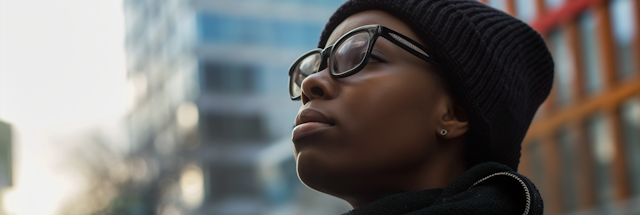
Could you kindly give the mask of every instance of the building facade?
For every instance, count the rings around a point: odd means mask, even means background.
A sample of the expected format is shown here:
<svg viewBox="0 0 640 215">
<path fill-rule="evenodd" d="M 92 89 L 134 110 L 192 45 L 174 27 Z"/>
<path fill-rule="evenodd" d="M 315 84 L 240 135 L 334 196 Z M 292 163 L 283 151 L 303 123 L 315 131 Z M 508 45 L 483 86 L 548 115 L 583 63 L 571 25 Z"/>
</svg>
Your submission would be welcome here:
<svg viewBox="0 0 640 215">
<path fill-rule="evenodd" d="M 125 0 L 127 62 L 129 78 L 136 93 L 135 106 L 129 115 L 131 153 L 144 158 L 152 175 L 146 192 L 157 197 L 144 197 L 145 210 L 160 214 L 322 214 L 345 212 L 348 208 L 345 203 L 312 191 L 300 183 L 296 175 L 290 132 L 300 103 L 289 100 L 287 91 L 288 67 L 301 54 L 316 47 L 317 40 L 328 18 L 344 0 Z"/>
<path fill-rule="evenodd" d="M 554 86 L 550 96 L 538 112 L 523 143 L 522 155 L 519 171 L 530 178 L 538 187 L 545 201 L 546 214 L 636 214 L 640 212 L 640 91 L 639 53 L 640 49 L 637 30 L 640 24 L 638 14 L 639 4 L 637 0 L 488 0 L 483 2 L 509 13 L 528 23 L 544 36 L 556 64 Z"/>
</svg>

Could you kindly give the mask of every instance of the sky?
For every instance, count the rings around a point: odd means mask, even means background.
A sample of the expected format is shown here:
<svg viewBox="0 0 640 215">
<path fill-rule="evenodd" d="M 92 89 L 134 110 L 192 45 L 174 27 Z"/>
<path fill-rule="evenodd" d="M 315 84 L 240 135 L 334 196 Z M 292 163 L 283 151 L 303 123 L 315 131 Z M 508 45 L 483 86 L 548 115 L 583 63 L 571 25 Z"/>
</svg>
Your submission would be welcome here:
<svg viewBox="0 0 640 215">
<path fill-rule="evenodd" d="M 124 47 L 124 20 L 121 0 L 0 0 L 0 119 L 14 125 L 14 186 L 2 191 L 3 205 L 9 214 L 56 214 L 64 202 L 80 189 L 82 182 L 72 168 L 65 168 L 64 163 L 69 150 L 83 141 L 74 141 L 78 134 L 93 128 L 118 130 L 131 101 L 126 75 Z"/>
</svg>

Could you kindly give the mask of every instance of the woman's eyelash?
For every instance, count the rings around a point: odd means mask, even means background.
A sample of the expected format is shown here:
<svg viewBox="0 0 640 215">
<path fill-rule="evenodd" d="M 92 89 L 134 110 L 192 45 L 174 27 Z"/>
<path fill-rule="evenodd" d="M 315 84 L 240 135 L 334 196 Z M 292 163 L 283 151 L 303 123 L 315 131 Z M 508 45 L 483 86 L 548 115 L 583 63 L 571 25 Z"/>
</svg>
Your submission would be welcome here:
<svg viewBox="0 0 640 215">
<path fill-rule="evenodd" d="M 369 62 L 382 62 L 382 61 L 379 57 L 372 55 L 371 54 Z"/>
<path fill-rule="evenodd" d="M 382 55 L 379 51 L 373 50 L 372 51 L 369 58 L 374 60 L 378 62 L 385 62 L 385 61 L 382 56 Z"/>
</svg>

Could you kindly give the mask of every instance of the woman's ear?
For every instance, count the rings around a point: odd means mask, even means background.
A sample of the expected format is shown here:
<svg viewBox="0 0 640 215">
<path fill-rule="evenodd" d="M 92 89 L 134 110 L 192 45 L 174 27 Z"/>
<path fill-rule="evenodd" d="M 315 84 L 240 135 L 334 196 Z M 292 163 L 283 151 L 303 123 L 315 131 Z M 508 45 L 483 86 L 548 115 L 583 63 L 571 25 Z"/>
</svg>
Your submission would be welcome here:
<svg viewBox="0 0 640 215">
<path fill-rule="evenodd" d="M 468 117 L 465 110 L 460 106 L 456 105 L 450 96 L 444 96 L 448 98 L 444 99 L 440 118 L 437 133 L 440 138 L 447 139 L 454 139 L 463 136 L 469 129 L 469 122 Z"/>
</svg>

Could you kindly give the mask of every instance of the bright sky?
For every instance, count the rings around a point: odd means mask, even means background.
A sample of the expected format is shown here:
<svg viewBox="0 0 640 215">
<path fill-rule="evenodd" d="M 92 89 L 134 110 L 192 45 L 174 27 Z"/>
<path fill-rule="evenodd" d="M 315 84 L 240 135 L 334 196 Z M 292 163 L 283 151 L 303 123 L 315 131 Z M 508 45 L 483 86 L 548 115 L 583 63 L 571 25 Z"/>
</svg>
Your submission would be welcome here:
<svg viewBox="0 0 640 215">
<path fill-rule="evenodd" d="M 56 214 L 64 200 L 78 190 L 78 178 L 64 168 L 60 166 L 68 147 L 61 147 L 55 140 L 65 139 L 88 127 L 94 126 L 112 125 L 122 118 L 127 109 L 130 99 L 127 92 L 124 49 L 124 21 L 121 0 L 0 0 L 0 118 L 14 125 L 14 187 L 4 191 L 4 205 L 10 214 L 30 214 L 39 215 Z"/>
</svg>

